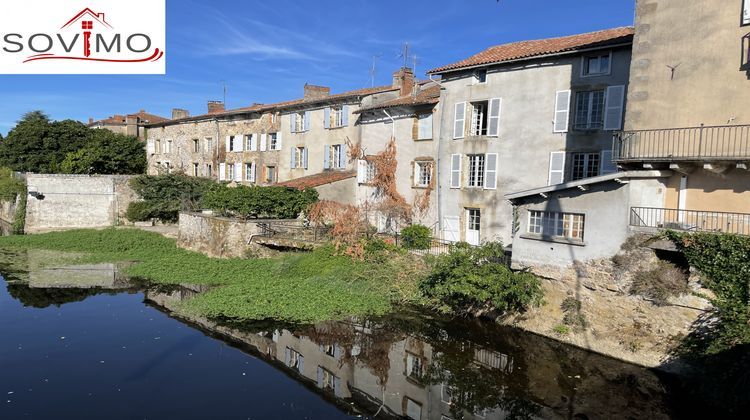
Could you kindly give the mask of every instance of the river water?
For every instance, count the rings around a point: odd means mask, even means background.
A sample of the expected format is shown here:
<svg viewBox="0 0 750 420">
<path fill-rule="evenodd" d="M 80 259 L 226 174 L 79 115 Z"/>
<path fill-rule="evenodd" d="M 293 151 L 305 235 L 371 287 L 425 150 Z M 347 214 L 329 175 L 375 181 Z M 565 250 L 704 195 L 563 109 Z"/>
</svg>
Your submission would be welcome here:
<svg viewBox="0 0 750 420">
<path fill-rule="evenodd" d="M 6 270 L 0 278 L 0 419 L 336 419 L 340 418 L 487 419 L 522 418 L 605 419 L 621 418 L 642 419 L 690 417 L 707 404 L 679 395 L 679 380 L 518 330 L 464 320 L 448 320 L 409 311 L 377 319 L 330 322 L 312 326 L 283 325 L 272 321 L 240 324 L 174 316 L 173 311 L 183 300 L 203 291 L 197 287 L 137 287 L 121 277 L 114 265 L 103 265 L 16 272 Z"/>
</svg>

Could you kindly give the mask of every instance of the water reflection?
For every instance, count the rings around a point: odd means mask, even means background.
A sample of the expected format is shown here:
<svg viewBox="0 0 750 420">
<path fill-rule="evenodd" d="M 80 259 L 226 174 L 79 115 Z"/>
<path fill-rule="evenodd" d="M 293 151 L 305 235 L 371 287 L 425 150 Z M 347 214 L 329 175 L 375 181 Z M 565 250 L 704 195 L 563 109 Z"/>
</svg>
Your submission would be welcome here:
<svg viewBox="0 0 750 420">
<path fill-rule="evenodd" d="M 572 348 L 536 336 L 505 328 L 489 328 L 473 322 L 453 322 L 421 316 L 400 315 L 359 322 L 329 322 L 313 326 L 276 328 L 271 324 L 237 324 L 194 318 L 183 320 L 265 359 L 341 406 L 358 413 L 379 418 L 445 419 L 566 418 L 669 418 L 669 412 L 660 380 L 649 371 Z M 181 301 L 192 296 L 196 291 L 184 289 L 169 291 L 147 291 L 145 295 L 148 302 L 170 312 Z"/>
</svg>

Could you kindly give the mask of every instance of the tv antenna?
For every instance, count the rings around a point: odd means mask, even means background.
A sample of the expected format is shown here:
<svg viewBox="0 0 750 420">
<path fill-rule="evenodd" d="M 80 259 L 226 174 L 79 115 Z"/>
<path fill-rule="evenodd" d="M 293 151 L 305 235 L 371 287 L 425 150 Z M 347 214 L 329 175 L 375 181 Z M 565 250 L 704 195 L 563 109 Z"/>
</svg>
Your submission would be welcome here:
<svg viewBox="0 0 750 420">
<path fill-rule="evenodd" d="M 376 71 L 377 61 L 384 54 L 380 53 L 379 54 L 373 55 L 372 58 L 372 66 L 370 70 L 371 86 L 372 87 L 374 87 L 377 70 Z"/>
</svg>

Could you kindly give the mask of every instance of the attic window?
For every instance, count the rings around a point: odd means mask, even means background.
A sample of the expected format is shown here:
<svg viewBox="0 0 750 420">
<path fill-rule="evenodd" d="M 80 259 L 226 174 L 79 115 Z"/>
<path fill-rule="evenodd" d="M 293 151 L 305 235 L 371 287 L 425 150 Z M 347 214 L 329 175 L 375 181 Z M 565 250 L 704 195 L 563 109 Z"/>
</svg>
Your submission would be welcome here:
<svg viewBox="0 0 750 420">
<path fill-rule="evenodd" d="M 583 58 L 583 65 L 582 76 L 588 76 L 605 75 L 610 74 L 611 64 L 611 54 L 603 54 L 605 55 L 588 56 Z"/>
<path fill-rule="evenodd" d="M 481 84 L 486 83 L 487 79 L 487 70 L 485 69 L 479 69 L 474 72 L 474 83 L 477 84 Z"/>
</svg>

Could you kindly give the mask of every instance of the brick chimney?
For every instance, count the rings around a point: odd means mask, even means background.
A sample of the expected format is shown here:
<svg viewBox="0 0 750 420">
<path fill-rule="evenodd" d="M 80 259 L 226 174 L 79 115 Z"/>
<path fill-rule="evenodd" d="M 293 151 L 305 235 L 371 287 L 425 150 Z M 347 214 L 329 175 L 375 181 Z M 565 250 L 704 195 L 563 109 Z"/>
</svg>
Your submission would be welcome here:
<svg viewBox="0 0 750 420">
<path fill-rule="evenodd" d="M 208 101 L 208 113 L 211 114 L 220 113 L 225 111 L 225 104 L 221 101 Z"/>
<path fill-rule="evenodd" d="M 412 93 L 415 85 L 414 74 L 412 69 L 407 67 L 402 67 L 401 69 L 393 73 L 393 88 L 400 88 L 400 96 L 404 96 Z"/>
<path fill-rule="evenodd" d="M 126 127 L 126 134 L 129 136 L 138 137 L 138 121 L 139 119 L 137 115 L 128 115 L 125 117 Z"/>
<path fill-rule="evenodd" d="M 173 109 L 172 110 L 172 118 L 173 120 L 185 118 L 189 117 L 189 111 L 184 109 L 181 109 L 175 108 Z"/>
<path fill-rule="evenodd" d="M 94 123 L 94 119 L 91 117 L 89 117 L 88 122 L 89 126 L 90 125 Z"/>
<path fill-rule="evenodd" d="M 304 99 L 322 99 L 330 96 L 330 87 L 319 86 L 307 84 L 305 84 L 304 89 Z"/>
</svg>

